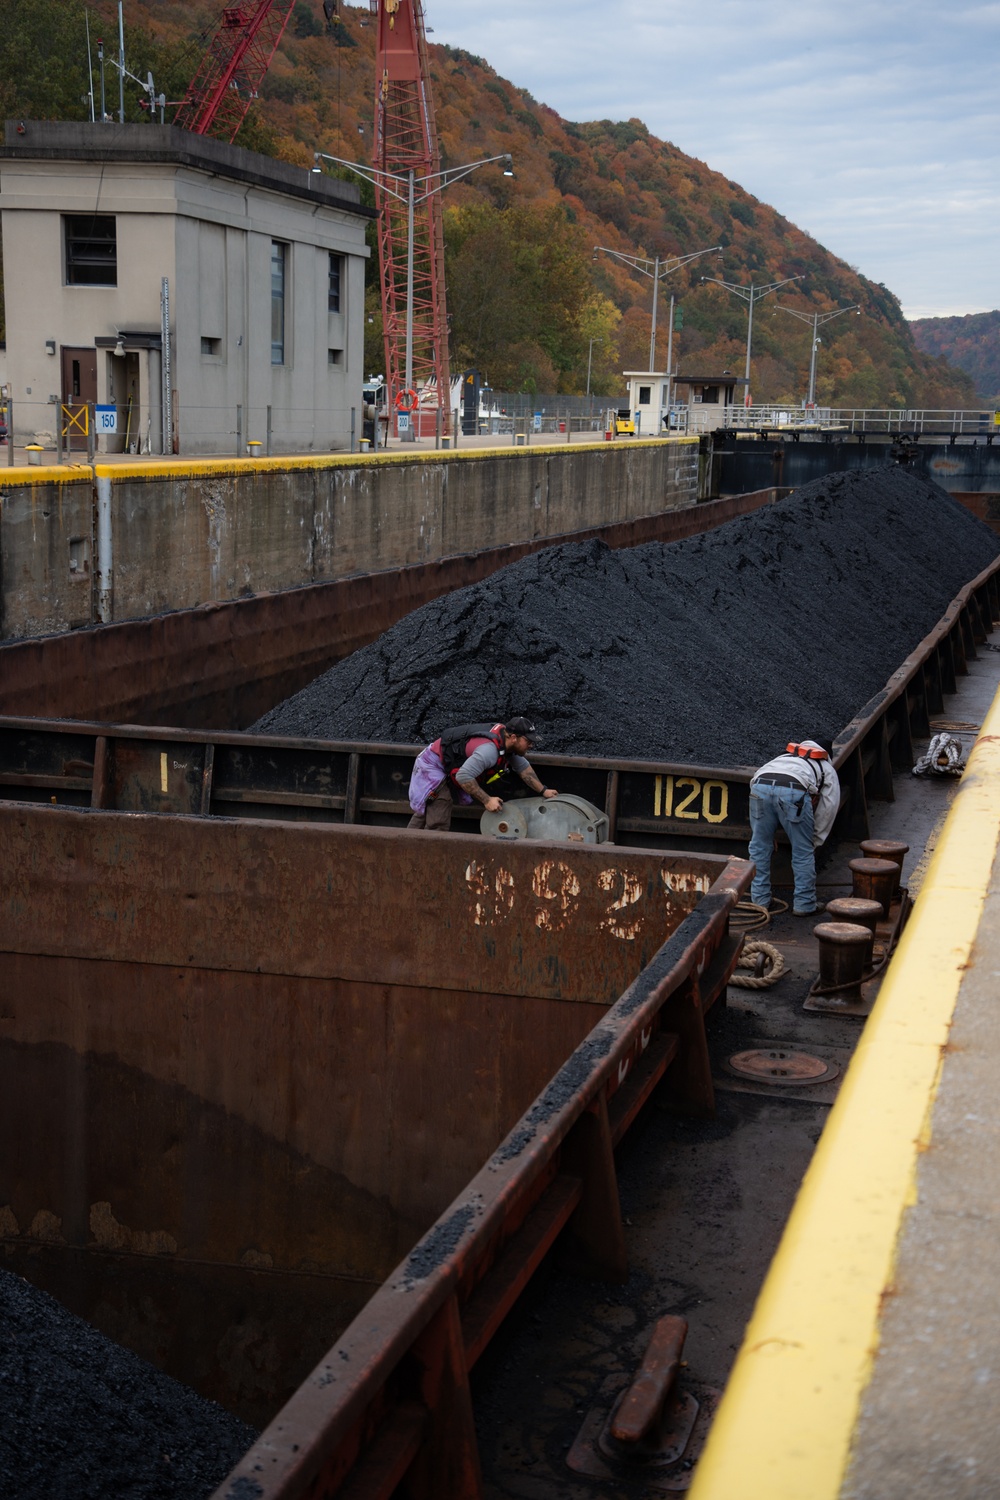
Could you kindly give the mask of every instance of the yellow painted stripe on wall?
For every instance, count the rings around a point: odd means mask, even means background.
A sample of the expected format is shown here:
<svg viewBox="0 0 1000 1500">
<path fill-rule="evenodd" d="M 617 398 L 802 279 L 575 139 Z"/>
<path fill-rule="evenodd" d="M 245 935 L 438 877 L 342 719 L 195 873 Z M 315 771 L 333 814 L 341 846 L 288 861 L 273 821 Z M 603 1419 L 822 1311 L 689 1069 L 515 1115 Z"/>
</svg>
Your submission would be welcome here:
<svg viewBox="0 0 1000 1500">
<path fill-rule="evenodd" d="M 929 1122 L 958 991 L 979 923 L 1000 836 L 1000 693 L 983 725 L 911 918 L 811 1163 L 760 1295 L 690 1492 L 690 1500 L 836 1500 L 842 1486 L 861 1399 L 878 1345 L 880 1303 L 891 1284 L 903 1212 L 915 1200 L 917 1160 L 929 1137 Z"/>
<path fill-rule="evenodd" d="M 0 490 L 11 488 L 19 488 L 29 485 L 77 483 L 93 484 L 93 474 L 89 465 L 59 465 L 28 466 L 14 466 L 0 468 Z"/>
<path fill-rule="evenodd" d="M 600 441 L 583 443 L 535 442 L 526 447 L 500 446 L 402 452 L 398 450 L 365 453 L 247 458 L 150 459 L 96 464 L 92 470 L 88 464 L 0 467 L 0 489 L 31 485 L 90 481 L 93 475 L 115 479 L 193 478 L 226 475 L 303 471 L 371 465 L 425 464 L 467 462 L 486 457 L 517 461 L 531 454 L 605 452 L 623 448 L 696 445 L 700 439 L 692 435 L 650 439 L 617 439 L 613 444 Z"/>
<path fill-rule="evenodd" d="M 698 444 L 698 437 L 676 436 L 667 438 L 586 442 L 566 443 L 536 441 L 525 447 L 515 447 L 509 443 L 495 447 L 477 447 L 409 452 L 397 450 L 357 453 L 261 458 L 152 459 L 127 463 L 97 463 L 95 471 L 98 475 L 113 478 L 192 478 L 201 476 L 329 469 L 365 465 L 435 464 L 473 461 L 477 459 L 503 457 L 515 462 L 530 454 L 602 452 L 623 448 Z"/>
</svg>

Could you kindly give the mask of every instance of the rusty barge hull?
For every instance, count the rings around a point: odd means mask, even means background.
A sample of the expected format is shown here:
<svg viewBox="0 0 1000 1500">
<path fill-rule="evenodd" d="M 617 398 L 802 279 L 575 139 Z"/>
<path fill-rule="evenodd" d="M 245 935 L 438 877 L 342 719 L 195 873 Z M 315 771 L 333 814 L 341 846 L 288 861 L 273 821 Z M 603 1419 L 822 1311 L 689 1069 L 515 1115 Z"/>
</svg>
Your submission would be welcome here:
<svg viewBox="0 0 1000 1500">
<path fill-rule="evenodd" d="M 633 1063 L 656 1061 L 644 1090 L 664 1077 L 681 1107 L 712 1109 L 703 1014 L 724 986 L 739 946 L 727 931 L 728 909 L 749 880 L 750 865 L 721 858 L 570 845 L 497 845 L 463 834 L 415 837 L 384 829 L 158 816 L 0 803 L 0 996 L 0 1245 L 3 1261 L 157 1364 L 258 1424 L 266 1421 L 547 1088 L 557 1090 L 560 1121 L 602 1103 L 620 1135 L 633 1115 Z M 562 1149 L 547 1114 L 545 1129 L 531 1129 L 503 1175 L 504 1224 L 491 1217 L 488 1261 L 555 1181 Z M 559 1228 L 574 1214 L 582 1242 L 604 1233 L 614 1169 L 605 1155 L 599 1208 L 581 1186 L 561 1202 Z M 629 1004 L 611 1044 L 606 1015 L 637 985 L 659 997 L 652 1008 Z M 664 962 L 679 934 L 691 952 L 680 968 Z"/>
<path fill-rule="evenodd" d="M 0 717 L 0 798 L 119 811 L 326 824 L 404 827 L 410 816 L 406 789 L 417 746 L 323 741 L 86 722 Z M 837 832 L 854 840 L 869 836 L 868 802 L 892 797 L 892 772 L 913 765 L 913 741 L 930 733 L 930 723 L 1000 616 L 1000 558 L 961 591 L 934 629 L 836 739 L 834 757 L 844 793 Z M 606 811 L 612 842 L 639 847 L 671 847 L 729 854 L 742 852 L 749 838 L 749 784 L 754 768 L 703 766 L 541 754 L 533 758 L 562 792 L 580 795 Z M 478 810 L 455 808 L 457 824 L 472 830 L 478 823 Z"/>
</svg>

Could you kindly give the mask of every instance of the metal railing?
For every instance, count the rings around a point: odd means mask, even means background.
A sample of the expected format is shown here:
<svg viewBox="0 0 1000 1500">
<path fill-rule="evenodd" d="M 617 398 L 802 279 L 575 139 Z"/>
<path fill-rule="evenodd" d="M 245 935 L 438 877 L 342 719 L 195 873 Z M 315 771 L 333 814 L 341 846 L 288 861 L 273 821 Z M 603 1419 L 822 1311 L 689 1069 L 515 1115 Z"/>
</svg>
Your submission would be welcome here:
<svg viewBox="0 0 1000 1500">
<path fill-rule="evenodd" d="M 801 407 L 771 403 L 747 407 L 731 406 L 720 412 L 718 407 L 701 409 L 696 404 L 688 408 L 689 429 L 693 432 L 706 432 L 723 427 L 733 430 L 761 430 L 790 429 L 827 432 L 880 434 L 992 436 L 1000 433 L 1000 414 L 989 410 Z"/>
</svg>

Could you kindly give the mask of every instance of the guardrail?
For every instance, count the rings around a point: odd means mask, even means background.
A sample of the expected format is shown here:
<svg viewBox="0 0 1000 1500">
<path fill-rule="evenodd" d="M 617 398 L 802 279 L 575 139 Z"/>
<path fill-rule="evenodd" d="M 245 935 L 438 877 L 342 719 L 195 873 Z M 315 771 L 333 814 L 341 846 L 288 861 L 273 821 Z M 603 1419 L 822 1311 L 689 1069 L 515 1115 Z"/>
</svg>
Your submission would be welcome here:
<svg viewBox="0 0 1000 1500">
<path fill-rule="evenodd" d="M 748 885 L 752 866 L 733 859 L 645 969 L 582 1042 L 486 1163 L 379 1290 L 215 1493 L 215 1499 L 295 1500 L 335 1494 L 345 1500 L 389 1500 L 404 1479 L 411 1500 L 478 1500 L 482 1489 L 468 1375 L 556 1239 L 576 1271 L 612 1280 L 625 1279 L 627 1260 L 613 1151 L 669 1069 L 672 1102 L 693 1113 L 712 1111 L 712 1085 L 703 1021 L 734 969 L 743 939 L 728 934 L 728 915 Z"/>
<path fill-rule="evenodd" d="M 747 407 L 727 407 L 720 417 L 718 407 L 702 415 L 696 405 L 688 408 L 689 431 L 700 432 L 722 429 L 733 431 L 789 430 L 881 435 L 892 434 L 984 437 L 989 441 L 1000 434 L 1000 413 L 983 410 L 907 409 L 880 408 L 870 409 L 786 406 L 772 403 Z"/>
</svg>

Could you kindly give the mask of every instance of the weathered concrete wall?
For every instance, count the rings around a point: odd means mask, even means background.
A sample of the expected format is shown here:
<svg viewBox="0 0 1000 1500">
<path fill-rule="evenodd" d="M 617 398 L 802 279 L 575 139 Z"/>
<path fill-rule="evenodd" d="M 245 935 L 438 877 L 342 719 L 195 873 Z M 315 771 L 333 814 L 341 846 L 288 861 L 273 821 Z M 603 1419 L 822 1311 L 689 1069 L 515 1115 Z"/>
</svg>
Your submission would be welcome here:
<svg viewBox="0 0 1000 1500">
<path fill-rule="evenodd" d="M 70 629 L 91 623 L 94 618 L 93 575 L 93 479 L 89 469 L 55 473 L 45 470 L 43 479 L 25 482 L 0 483 L 0 604 L 3 638 L 21 638 Z"/>
<path fill-rule="evenodd" d="M 101 465 L 64 471 L 11 470 L 0 476 L 0 530 L 2 637 L 9 640 L 65 630 L 101 619 L 94 571 L 107 569 L 111 586 L 104 624 L 435 560 L 625 522 L 694 504 L 698 493 L 698 441 L 674 439 L 625 443 L 357 458 L 246 460 Z M 111 481 L 111 558 L 100 558 L 93 494 L 97 476 Z M 72 558 L 86 551 L 74 572 Z"/>
</svg>

